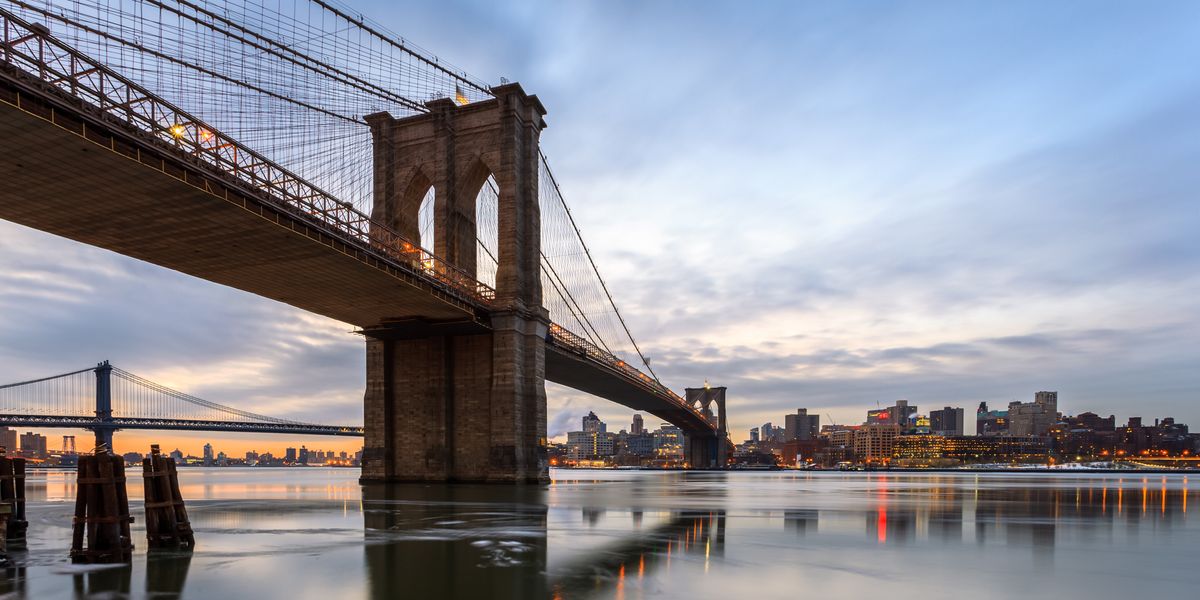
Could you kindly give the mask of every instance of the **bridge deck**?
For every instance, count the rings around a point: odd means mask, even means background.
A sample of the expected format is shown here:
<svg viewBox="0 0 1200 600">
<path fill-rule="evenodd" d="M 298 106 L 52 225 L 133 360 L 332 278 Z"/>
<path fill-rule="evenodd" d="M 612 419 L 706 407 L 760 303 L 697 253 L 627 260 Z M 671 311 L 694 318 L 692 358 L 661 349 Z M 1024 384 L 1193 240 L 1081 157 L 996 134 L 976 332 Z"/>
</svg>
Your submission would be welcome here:
<svg viewBox="0 0 1200 600">
<path fill-rule="evenodd" d="M 56 124 L 12 104 L 12 94 L 0 95 L 0 218 L 92 245 L 275 300 L 354 325 L 367 326 L 400 316 L 437 320 L 473 319 L 473 307 L 440 294 L 416 277 L 389 266 L 368 253 L 324 234 L 316 225 L 257 200 L 254 193 L 225 194 L 231 187 L 177 157 L 109 128 L 88 124 L 86 136 L 71 130 L 72 122 L 84 121 L 66 110 L 55 111 Z M 109 135 L 117 138 L 134 156 L 113 150 Z M 27 94 L 20 96 L 24 107 L 34 103 Z"/>
<path fill-rule="evenodd" d="M 606 365 L 579 355 L 569 349 L 558 346 L 552 341 L 546 347 L 546 380 L 615 402 L 637 411 L 644 411 L 680 427 L 686 435 L 713 435 L 714 429 L 701 415 L 660 392 L 656 392 L 650 385 L 643 385 L 630 378 L 616 373 Z"/>
</svg>

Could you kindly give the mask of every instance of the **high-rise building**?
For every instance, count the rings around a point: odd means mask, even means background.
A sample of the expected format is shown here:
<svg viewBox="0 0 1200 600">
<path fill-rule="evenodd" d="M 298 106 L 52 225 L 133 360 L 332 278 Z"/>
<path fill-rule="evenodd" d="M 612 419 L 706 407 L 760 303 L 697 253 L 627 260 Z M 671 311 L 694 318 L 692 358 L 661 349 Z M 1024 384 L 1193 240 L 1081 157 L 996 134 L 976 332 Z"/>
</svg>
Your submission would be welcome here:
<svg viewBox="0 0 1200 600">
<path fill-rule="evenodd" d="M 757 443 L 760 441 L 760 437 L 759 428 L 755 427 L 750 429 L 750 443 Z"/>
<path fill-rule="evenodd" d="M 254 450 L 246 451 L 245 458 L 245 462 L 249 465 L 256 464 L 259 458 L 259 454 Z"/>
<path fill-rule="evenodd" d="M 929 412 L 930 430 L 934 435 L 951 436 L 960 436 L 964 435 L 964 409 L 958 408 L 945 407 L 944 409 Z"/>
<path fill-rule="evenodd" d="M 894 406 L 868 411 L 866 424 L 895 424 L 899 426 L 903 429 L 907 429 L 911 424 L 912 419 L 917 413 L 918 407 L 914 405 L 910 407 L 907 400 L 897 400 Z"/>
<path fill-rule="evenodd" d="M 977 410 L 976 421 L 976 435 L 983 436 L 991 436 L 1006 435 L 1008 432 L 1008 415 L 1007 411 L 990 411 L 986 402 L 981 402 Z"/>
<path fill-rule="evenodd" d="M 177 448 L 170 453 L 169 452 L 169 457 L 177 464 L 182 464 L 184 461 L 184 456 L 182 452 Z"/>
<path fill-rule="evenodd" d="M 203 459 L 204 465 L 209 466 L 213 464 L 214 460 L 214 455 L 213 448 L 211 443 L 206 443 L 203 447 Z"/>
<path fill-rule="evenodd" d="M 27 457 L 34 458 L 46 458 L 48 454 L 47 447 L 47 439 L 45 436 L 31 432 L 20 435 L 20 449 L 22 454 Z"/>
<path fill-rule="evenodd" d="M 639 435 L 645 433 L 643 417 L 639 414 L 634 414 L 630 431 L 631 434 L 635 435 Z"/>
<path fill-rule="evenodd" d="M 582 432 L 606 432 L 606 424 L 593 412 L 590 411 L 582 420 Z"/>
<path fill-rule="evenodd" d="M 1009 436 L 1045 436 L 1058 419 L 1057 404 L 1057 392 L 1040 391 L 1036 393 L 1034 402 L 1030 403 L 1013 402 L 1009 404 L 1008 416 Z"/>
<path fill-rule="evenodd" d="M 785 416 L 785 431 L 784 435 L 785 441 L 790 441 L 797 440 L 804 441 L 816 439 L 820 429 L 820 419 L 819 415 L 808 415 L 806 408 L 798 408 L 795 414 L 790 414 Z"/>
<path fill-rule="evenodd" d="M 16 454 L 18 450 L 18 431 L 5 427 L 0 427 L 0 445 L 8 454 Z"/>
<path fill-rule="evenodd" d="M 288 463 L 295 463 L 297 460 L 297 452 L 296 448 L 286 448 L 285 453 L 284 461 Z"/>
<path fill-rule="evenodd" d="M 300 464 L 305 465 L 309 463 L 310 455 L 309 451 L 306 447 L 302 445 L 299 451 L 298 459 Z"/>
<path fill-rule="evenodd" d="M 77 453 L 76 449 L 75 436 L 73 435 L 64 435 L 63 440 L 62 453 L 65 455 L 72 455 Z"/>
</svg>

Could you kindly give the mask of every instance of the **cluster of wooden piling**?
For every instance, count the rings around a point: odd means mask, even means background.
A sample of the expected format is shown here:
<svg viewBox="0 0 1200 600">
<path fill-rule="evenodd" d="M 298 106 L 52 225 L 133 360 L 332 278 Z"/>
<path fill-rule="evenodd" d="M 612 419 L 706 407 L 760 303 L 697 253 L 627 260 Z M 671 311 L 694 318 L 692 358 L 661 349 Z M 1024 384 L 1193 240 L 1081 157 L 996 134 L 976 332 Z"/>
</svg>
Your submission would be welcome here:
<svg viewBox="0 0 1200 600">
<path fill-rule="evenodd" d="M 143 471 L 147 537 L 150 548 L 164 548 L 189 550 L 195 547 L 194 537 L 180 491 L 175 462 L 168 457 L 162 456 L 158 445 L 153 445 L 149 456 L 143 460 Z"/>
<path fill-rule="evenodd" d="M 72 561 L 78 563 L 105 563 L 130 561 L 133 547 L 130 531 L 130 524 L 133 520 L 129 513 L 123 458 L 108 453 L 106 448 L 100 447 L 91 455 L 79 455 L 77 493 L 71 552 Z"/>
<path fill-rule="evenodd" d="M 26 519 L 25 484 L 25 458 L 11 458 L 4 455 L 4 449 L 0 446 L 0 529 L 0 554 L 10 546 L 24 545 L 28 523 Z"/>
<path fill-rule="evenodd" d="M 129 513 L 124 460 L 101 446 L 94 453 L 79 456 L 77 475 L 77 495 L 72 535 L 71 560 L 77 563 L 102 563 L 125 562 L 131 560 L 133 546 L 130 529 L 133 519 Z M 172 459 L 162 456 L 158 445 L 153 445 L 150 454 L 143 462 L 147 538 L 150 549 L 192 550 L 196 544 L 180 489 L 176 467 Z M 7 559 L 6 550 L 13 545 L 24 546 L 27 530 L 25 484 L 25 459 L 5 457 L 5 449 L 0 445 L 0 563 Z"/>
</svg>

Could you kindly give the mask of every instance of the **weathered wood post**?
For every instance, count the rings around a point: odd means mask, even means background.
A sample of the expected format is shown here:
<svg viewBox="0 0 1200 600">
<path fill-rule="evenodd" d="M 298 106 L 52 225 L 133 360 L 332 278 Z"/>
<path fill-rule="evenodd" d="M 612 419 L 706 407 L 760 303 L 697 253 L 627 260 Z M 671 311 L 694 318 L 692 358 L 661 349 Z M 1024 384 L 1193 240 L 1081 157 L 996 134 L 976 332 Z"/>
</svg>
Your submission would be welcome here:
<svg viewBox="0 0 1200 600">
<path fill-rule="evenodd" d="M 0 566 L 8 566 L 7 541 L 7 532 L 8 522 L 12 512 L 12 507 L 7 504 L 0 504 Z"/>
<path fill-rule="evenodd" d="M 79 457 L 76 506 L 73 528 L 71 555 L 73 563 L 102 563 L 130 561 L 133 548 L 130 531 L 132 519 L 129 514 L 123 458 L 108 453 L 106 447 L 98 446 L 93 455 L 83 455 Z"/>
<path fill-rule="evenodd" d="M 20 546 L 24 544 L 28 525 L 25 515 L 25 458 L 10 458 L 5 455 L 6 448 L 0 447 L 0 505 L 8 507 L 8 515 L 7 530 L 4 537 L 8 544 L 14 546 Z"/>
<path fill-rule="evenodd" d="M 151 445 L 151 453 L 143 461 L 143 472 L 146 528 L 149 548 L 164 548 L 188 550 L 193 549 L 195 544 L 194 537 L 179 487 L 177 472 L 174 460 L 161 455 L 159 445 Z"/>
</svg>

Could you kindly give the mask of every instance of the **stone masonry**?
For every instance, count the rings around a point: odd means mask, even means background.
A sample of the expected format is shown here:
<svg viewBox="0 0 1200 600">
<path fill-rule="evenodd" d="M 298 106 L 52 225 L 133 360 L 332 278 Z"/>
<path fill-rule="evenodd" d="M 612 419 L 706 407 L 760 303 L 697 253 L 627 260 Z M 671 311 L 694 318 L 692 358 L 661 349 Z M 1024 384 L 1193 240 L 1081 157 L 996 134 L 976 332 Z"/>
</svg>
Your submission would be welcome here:
<svg viewBox="0 0 1200 600">
<path fill-rule="evenodd" d="M 431 112 L 398 120 L 383 112 L 366 117 L 374 139 L 375 191 L 373 216 L 412 240 L 418 239 L 417 222 L 420 203 L 430 187 L 434 189 L 434 253 L 474 276 L 476 272 L 475 198 L 490 174 L 499 186 L 496 298 L 491 310 L 477 318 L 477 328 L 464 330 L 461 325 L 411 321 L 403 314 L 368 330 L 365 406 L 366 435 L 362 479 L 366 481 L 484 482 L 537 483 L 548 481 L 546 454 L 545 343 L 549 319 L 543 305 L 540 278 L 540 215 L 538 203 L 539 157 L 538 142 L 545 110 L 535 96 L 527 95 L 517 83 L 492 88 L 496 99 L 460 106 L 447 98 L 426 104 Z"/>
</svg>

